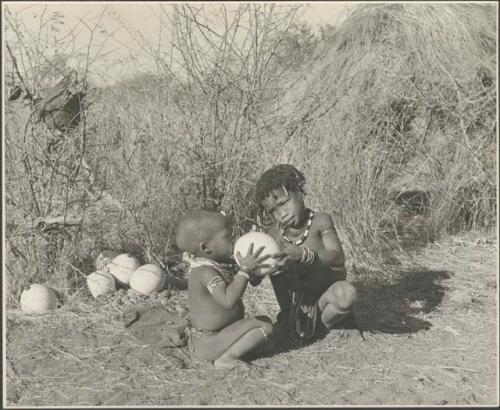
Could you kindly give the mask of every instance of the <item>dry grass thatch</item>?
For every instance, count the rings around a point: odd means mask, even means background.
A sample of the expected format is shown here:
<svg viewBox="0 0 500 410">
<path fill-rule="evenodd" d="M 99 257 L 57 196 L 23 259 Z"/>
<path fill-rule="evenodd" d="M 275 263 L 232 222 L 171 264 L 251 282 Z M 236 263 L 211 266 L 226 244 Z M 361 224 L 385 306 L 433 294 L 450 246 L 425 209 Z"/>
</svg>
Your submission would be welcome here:
<svg viewBox="0 0 500 410">
<path fill-rule="evenodd" d="M 345 242 L 352 256 L 369 264 L 383 266 L 383 248 L 395 248 L 401 243 L 401 217 L 418 225 L 411 215 L 404 216 L 391 200 L 395 193 L 411 190 L 432 192 L 427 215 L 415 232 L 430 239 L 448 230 L 494 227 L 496 217 L 496 77 L 496 35 L 495 6 L 475 4 L 406 4 L 365 4 L 356 6 L 318 50 L 311 63 L 310 74 L 301 86 L 290 91 L 286 102 L 297 101 L 295 110 L 286 109 L 297 121 L 300 129 L 288 145 L 301 147 L 292 154 L 292 160 L 305 170 L 317 203 L 333 210 Z"/>
</svg>

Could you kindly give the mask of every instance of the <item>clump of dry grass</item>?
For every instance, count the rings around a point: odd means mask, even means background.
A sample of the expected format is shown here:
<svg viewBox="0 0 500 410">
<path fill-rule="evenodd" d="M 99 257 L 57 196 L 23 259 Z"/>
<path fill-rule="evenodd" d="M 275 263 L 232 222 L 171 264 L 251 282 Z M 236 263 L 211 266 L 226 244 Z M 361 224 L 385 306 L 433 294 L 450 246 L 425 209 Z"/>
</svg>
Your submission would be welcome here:
<svg viewBox="0 0 500 410">
<path fill-rule="evenodd" d="M 62 135 L 52 132 L 39 123 L 35 123 L 28 107 L 18 107 L 15 114 L 9 115 L 5 133 L 6 147 L 6 217 L 7 221 L 6 242 L 6 273 L 9 289 L 8 299 L 9 305 L 16 305 L 22 289 L 33 283 L 45 283 L 56 286 L 64 293 L 69 293 L 80 287 L 85 280 L 73 270 L 68 268 L 72 265 L 78 265 L 80 269 L 87 271 L 92 263 L 92 257 L 85 247 L 87 239 L 81 229 L 85 213 L 95 193 L 92 180 L 87 173 L 82 162 L 84 158 L 81 143 L 85 138 L 85 131 Z"/>
</svg>

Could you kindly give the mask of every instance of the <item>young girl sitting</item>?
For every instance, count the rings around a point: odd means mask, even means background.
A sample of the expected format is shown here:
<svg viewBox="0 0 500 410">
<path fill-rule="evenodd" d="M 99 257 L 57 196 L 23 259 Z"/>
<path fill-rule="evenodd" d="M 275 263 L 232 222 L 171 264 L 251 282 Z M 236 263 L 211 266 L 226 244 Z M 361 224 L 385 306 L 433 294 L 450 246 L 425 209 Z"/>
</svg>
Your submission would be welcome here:
<svg viewBox="0 0 500 410">
<path fill-rule="evenodd" d="M 276 223 L 267 230 L 281 245 L 282 251 L 273 257 L 278 259 L 276 264 L 277 272 L 270 277 L 280 309 L 278 316 L 278 324 L 281 330 L 290 330 L 304 340 L 312 338 L 317 332 L 319 324 L 326 331 L 335 332 L 339 331 L 362 338 L 350 312 L 357 296 L 355 287 L 346 280 L 346 271 L 344 265 L 344 254 L 331 216 L 323 212 L 316 212 L 306 207 L 304 201 L 304 193 L 305 177 L 296 168 L 288 164 L 280 164 L 263 173 L 256 184 L 256 201 L 263 211 L 271 215 Z"/>
</svg>

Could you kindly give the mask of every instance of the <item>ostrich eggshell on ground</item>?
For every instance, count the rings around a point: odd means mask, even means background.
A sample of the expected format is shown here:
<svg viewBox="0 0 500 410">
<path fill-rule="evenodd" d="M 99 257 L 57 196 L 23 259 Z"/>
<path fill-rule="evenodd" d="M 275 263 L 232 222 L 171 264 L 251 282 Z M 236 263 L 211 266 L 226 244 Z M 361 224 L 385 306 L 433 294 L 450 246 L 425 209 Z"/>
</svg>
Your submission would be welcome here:
<svg viewBox="0 0 500 410">
<path fill-rule="evenodd" d="M 145 295 L 162 290 L 165 284 L 166 280 L 166 276 L 162 268 L 156 265 L 152 264 L 147 264 L 140 267 L 134 271 L 130 279 L 130 287 L 134 290 L 140 293 Z"/>
<path fill-rule="evenodd" d="M 129 285 L 130 279 L 134 271 L 141 265 L 138 259 L 130 254 L 125 253 L 119 255 L 115 257 L 109 265 L 109 271 L 114 277 L 118 284 L 122 285 Z"/>
<path fill-rule="evenodd" d="M 264 246 L 264 250 L 260 253 L 259 257 L 276 253 L 280 251 L 280 248 L 274 238 L 267 234 L 262 232 L 250 232 L 240 237 L 235 243 L 233 256 L 239 266 L 239 261 L 236 255 L 238 251 L 242 257 L 246 256 L 251 243 L 254 243 L 253 251 L 254 253 L 262 246 Z M 261 268 L 255 270 L 255 273 L 259 275 L 264 275 L 271 269 L 276 259 L 268 258 L 261 263 L 271 265 L 271 267 Z"/>
<path fill-rule="evenodd" d="M 33 314 L 41 314 L 56 308 L 58 301 L 57 296 L 54 290 L 44 285 L 38 284 L 32 284 L 29 289 L 23 291 L 20 298 L 21 309 L 26 313 Z"/>
<path fill-rule="evenodd" d="M 115 292 L 116 288 L 116 283 L 114 278 L 109 272 L 96 271 L 87 276 L 87 285 L 93 297 L 96 298 L 99 296 Z"/>
</svg>

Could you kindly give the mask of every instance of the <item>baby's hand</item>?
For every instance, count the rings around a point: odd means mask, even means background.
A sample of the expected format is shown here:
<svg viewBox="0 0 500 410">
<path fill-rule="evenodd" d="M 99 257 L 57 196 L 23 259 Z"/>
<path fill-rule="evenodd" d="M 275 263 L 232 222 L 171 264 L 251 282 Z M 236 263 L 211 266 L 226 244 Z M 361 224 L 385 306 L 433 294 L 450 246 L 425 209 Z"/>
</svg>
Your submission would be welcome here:
<svg viewBox="0 0 500 410">
<path fill-rule="evenodd" d="M 260 257 L 259 256 L 265 248 L 265 246 L 260 247 L 253 253 L 254 243 L 252 242 L 249 247 L 246 256 L 243 257 L 239 251 L 235 254 L 239 265 L 244 267 L 248 269 L 248 270 L 252 272 L 256 269 L 262 267 L 268 267 L 269 265 L 262 264 L 263 261 L 269 257 L 269 255 L 265 255 Z"/>
</svg>

